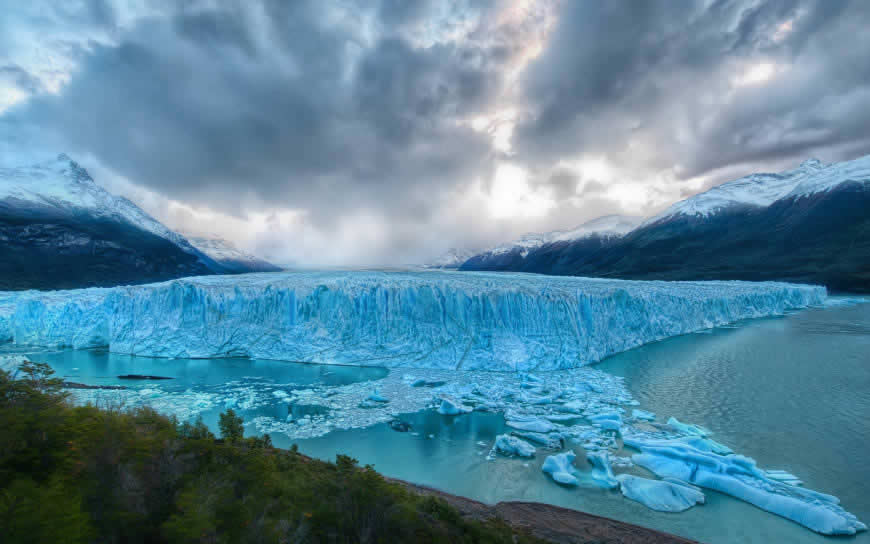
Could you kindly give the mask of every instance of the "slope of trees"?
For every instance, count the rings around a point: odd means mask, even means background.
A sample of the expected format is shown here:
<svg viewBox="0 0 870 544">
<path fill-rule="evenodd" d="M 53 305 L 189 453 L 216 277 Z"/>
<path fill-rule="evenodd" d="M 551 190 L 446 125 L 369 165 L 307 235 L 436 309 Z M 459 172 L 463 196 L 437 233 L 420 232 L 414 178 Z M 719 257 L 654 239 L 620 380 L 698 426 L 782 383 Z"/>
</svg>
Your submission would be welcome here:
<svg viewBox="0 0 870 544">
<path fill-rule="evenodd" d="M 0 525 L 3 542 L 144 542 L 337 542 L 443 542 L 458 543 L 533 542 L 526 534 L 519 534 L 500 521 L 481 522 L 465 519 L 442 499 L 420 496 L 382 477 L 370 467 L 359 467 L 354 459 L 339 455 L 335 464 L 309 459 L 294 450 L 273 449 L 269 438 L 244 438 L 241 418 L 231 411 L 221 415 L 220 427 L 223 437 L 218 440 L 201 421 L 181 424 L 150 409 L 123 410 L 71 405 L 47 364 L 24 363 L 14 375 L 0 370 Z"/>
</svg>

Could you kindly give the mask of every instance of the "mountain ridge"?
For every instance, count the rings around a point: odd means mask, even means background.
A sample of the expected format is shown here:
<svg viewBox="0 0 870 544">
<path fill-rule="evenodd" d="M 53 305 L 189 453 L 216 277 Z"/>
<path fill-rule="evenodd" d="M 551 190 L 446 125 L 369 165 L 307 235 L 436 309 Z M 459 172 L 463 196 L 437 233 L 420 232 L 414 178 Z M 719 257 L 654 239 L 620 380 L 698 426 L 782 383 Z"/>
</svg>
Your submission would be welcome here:
<svg viewBox="0 0 870 544">
<path fill-rule="evenodd" d="M 506 259 L 496 262 L 475 256 L 461 266 L 462 270 L 508 270 L 560 275 L 578 275 L 632 279 L 693 280 L 729 279 L 793 281 L 822 284 L 835 291 L 870 292 L 870 155 L 850 161 L 826 165 L 815 159 L 805 161 L 797 168 L 778 174 L 752 174 L 721 185 L 677 203 L 619 238 L 601 243 L 576 240 L 565 243 L 551 242 L 532 249 L 520 258 Z"/>
<path fill-rule="evenodd" d="M 0 251 L 5 256 L 0 262 L 0 290 L 41 289 L 57 289 L 144 283 L 186 276 L 236 272 L 222 265 L 189 242 L 186 238 L 162 224 L 128 199 L 111 194 L 96 183 L 87 171 L 63 152 L 54 159 L 24 166 L 0 168 Z"/>
</svg>

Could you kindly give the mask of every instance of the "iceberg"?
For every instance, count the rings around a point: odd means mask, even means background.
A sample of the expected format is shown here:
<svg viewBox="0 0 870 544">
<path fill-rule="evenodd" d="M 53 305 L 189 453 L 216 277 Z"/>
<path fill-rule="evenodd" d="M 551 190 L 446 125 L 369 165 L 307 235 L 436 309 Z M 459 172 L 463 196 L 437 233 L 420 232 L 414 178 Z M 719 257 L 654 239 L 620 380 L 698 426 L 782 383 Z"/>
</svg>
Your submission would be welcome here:
<svg viewBox="0 0 870 544">
<path fill-rule="evenodd" d="M 712 432 L 705 428 L 697 425 L 683 423 L 673 417 L 670 417 L 666 424 L 676 431 L 684 435 L 693 436 L 704 438 L 712 434 Z"/>
<path fill-rule="evenodd" d="M 532 274 L 431 271 L 406 272 L 334 271 L 330 272 L 289 272 L 184 278 L 150 285 L 43 292 L 0 292 L 0 339 L 24 346 L 56 348 L 104 348 L 116 353 L 155 357 L 196 358 L 245 357 L 313 363 L 462 370 L 518 371 L 525 372 L 576 368 L 646 343 L 750 318 L 764 317 L 823 303 L 827 294 L 823 287 L 767 282 L 663 282 L 541 276 Z"/>
<path fill-rule="evenodd" d="M 443 415 L 458 415 L 471 412 L 471 408 L 460 403 L 452 399 L 445 397 L 441 397 L 441 403 L 437 411 Z"/>
<path fill-rule="evenodd" d="M 637 420 L 648 421 L 650 422 L 655 420 L 656 416 L 654 413 L 647 411 L 639 409 L 632 409 L 632 417 Z"/>
<path fill-rule="evenodd" d="M 600 451 L 596 452 L 591 452 L 587 453 L 587 459 L 593 468 L 590 476 L 595 483 L 601 487 L 608 489 L 616 488 L 619 484 L 612 471 L 609 453 L 605 451 Z"/>
<path fill-rule="evenodd" d="M 628 474 L 621 474 L 616 478 L 619 482 L 621 492 L 626 498 L 637 501 L 654 510 L 666 512 L 681 512 L 690 508 L 696 504 L 702 504 L 706 501 L 704 494 L 695 487 L 681 481 L 672 479 L 660 480 L 652 480 Z"/>
<path fill-rule="evenodd" d="M 547 419 L 532 416 L 518 419 L 507 419 L 505 423 L 507 426 L 524 431 L 545 434 L 552 432 L 556 430 L 556 426 Z"/>
<path fill-rule="evenodd" d="M 602 430 L 614 431 L 618 432 L 622 425 L 621 415 L 617 413 L 606 413 L 589 416 L 586 418 L 595 425 L 599 426 Z"/>
<path fill-rule="evenodd" d="M 519 457 L 532 458 L 535 454 L 536 448 L 531 444 L 519 438 L 505 434 L 497 436 L 495 443 L 495 449 L 500 452 L 507 455 L 515 455 Z"/>
<path fill-rule="evenodd" d="M 555 455 L 548 456 L 545 460 L 542 466 L 542 471 L 551 476 L 553 480 L 560 484 L 574 486 L 579 485 L 579 480 L 575 475 L 579 471 L 573 466 L 573 462 L 576 456 L 573 452 L 568 451 Z"/>
<path fill-rule="evenodd" d="M 625 437 L 624 444 L 642 452 L 631 457 L 634 463 L 649 470 L 661 478 L 679 480 L 729 495 L 791 520 L 822 534 L 829 535 L 851 535 L 867 529 L 866 525 L 841 507 L 836 497 L 796 486 L 773 477 L 767 472 L 757 467 L 753 459 L 736 454 L 722 455 L 694 447 L 690 444 L 673 441 L 669 443 L 641 438 Z M 773 475 L 785 477 L 780 472 Z"/>
<path fill-rule="evenodd" d="M 374 402 L 385 403 L 389 402 L 389 399 L 380 394 L 380 390 L 376 388 L 366 399 L 366 400 Z"/>
</svg>

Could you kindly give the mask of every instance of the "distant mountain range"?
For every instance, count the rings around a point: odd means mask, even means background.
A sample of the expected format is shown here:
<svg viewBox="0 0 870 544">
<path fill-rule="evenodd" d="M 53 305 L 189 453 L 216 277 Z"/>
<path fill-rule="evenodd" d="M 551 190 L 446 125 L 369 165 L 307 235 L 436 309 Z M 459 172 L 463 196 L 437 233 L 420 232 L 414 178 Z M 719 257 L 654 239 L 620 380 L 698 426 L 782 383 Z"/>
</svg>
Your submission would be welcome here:
<svg viewBox="0 0 870 544">
<path fill-rule="evenodd" d="M 129 200 L 111 194 L 96 184 L 87 171 L 62 153 L 56 159 L 31 166 L 0 169 L 0 290 L 35 289 L 55 289 L 142 283 L 186 276 L 247 271 L 241 262 L 226 263 L 199 248 L 149 215 Z"/>
<path fill-rule="evenodd" d="M 241 251 L 232 243 L 215 235 L 211 237 L 193 236 L 187 236 L 188 241 L 196 248 L 215 261 L 230 273 L 267 272 L 281 271 L 281 268 L 251 254 Z"/>
<path fill-rule="evenodd" d="M 471 250 L 454 248 L 451 248 L 439 257 L 423 265 L 424 268 L 437 269 L 456 269 L 470 258 L 474 256 L 475 252 Z"/>
<path fill-rule="evenodd" d="M 827 165 L 815 159 L 805 161 L 798 168 L 780 173 L 755 174 L 723 184 L 675 204 L 662 213 L 631 228 L 630 220 L 611 216 L 600 219 L 605 223 L 619 220 L 622 230 L 595 229 L 596 220 L 580 227 L 581 235 L 531 237 L 476 255 L 461 265 L 461 270 L 510 270 L 552 274 L 639 279 L 694 280 L 715 279 L 778 280 L 823 284 L 835 291 L 870 292 L 870 156 L 851 161 Z"/>
<path fill-rule="evenodd" d="M 530 255 L 545 247 L 560 246 L 570 243 L 579 243 L 591 249 L 602 247 L 611 243 L 636 227 L 643 219 L 638 217 L 615 215 L 607 215 L 582 224 L 568 231 L 555 231 L 544 233 L 527 233 L 516 241 L 500 245 L 473 256 L 461 264 L 460 268 L 466 270 L 522 270 Z"/>
</svg>

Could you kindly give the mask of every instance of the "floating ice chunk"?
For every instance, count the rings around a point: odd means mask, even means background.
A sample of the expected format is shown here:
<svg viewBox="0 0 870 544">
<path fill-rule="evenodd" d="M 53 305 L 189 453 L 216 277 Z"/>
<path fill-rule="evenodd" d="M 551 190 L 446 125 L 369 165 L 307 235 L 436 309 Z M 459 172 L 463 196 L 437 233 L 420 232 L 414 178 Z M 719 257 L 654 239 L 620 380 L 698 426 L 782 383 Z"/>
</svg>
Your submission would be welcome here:
<svg viewBox="0 0 870 544">
<path fill-rule="evenodd" d="M 674 478 L 733 496 L 765 510 L 796 522 L 817 532 L 828 535 L 850 535 L 868 528 L 853 515 L 844 510 L 835 497 L 787 484 L 770 477 L 762 470 L 757 467 L 754 460 L 740 455 L 719 455 L 713 452 L 703 451 L 686 444 L 658 445 L 653 441 L 627 437 L 624 443 L 643 452 L 633 456 L 633 461 L 663 478 Z"/>
<path fill-rule="evenodd" d="M 375 389 L 367 398 L 366 400 L 381 403 L 386 403 L 390 400 L 382 396 L 379 389 Z"/>
<path fill-rule="evenodd" d="M 442 401 L 437 411 L 443 415 L 455 415 L 464 414 L 472 411 L 472 408 L 462 404 L 448 397 L 442 397 L 441 400 Z"/>
<path fill-rule="evenodd" d="M 610 489 L 616 488 L 619 484 L 613 473 L 608 452 L 604 451 L 588 452 L 587 459 L 593 468 L 590 476 L 595 483 L 603 488 Z"/>
<path fill-rule="evenodd" d="M 696 504 L 702 504 L 706 501 L 704 494 L 695 487 L 680 481 L 671 479 L 665 480 L 653 480 L 627 474 L 617 476 L 622 494 L 627 498 L 637 501 L 654 510 L 666 512 L 681 512 L 690 508 Z"/>
<path fill-rule="evenodd" d="M 618 467 L 623 467 L 625 468 L 633 466 L 634 464 L 630 457 L 620 456 L 615 456 L 611 457 L 611 466 Z"/>
<path fill-rule="evenodd" d="M 548 434 L 526 431 L 514 431 L 512 434 L 549 448 L 562 448 L 562 437 L 560 433 L 552 433 Z"/>
<path fill-rule="evenodd" d="M 536 450 L 534 446 L 525 441 L 513 436 L 505 434 L 497 436 L 495 443 L 495 449 L 503 454 L 529 458 L 534 456 Z"/>
<path fill-rule="evenodd" d="M 555 422 L 567 422 L 572 421 L 578 419 L 582 419 L 582 415 L 571 413 L 563 413 L 561 414 L 552 414 L 544 415 L 545 419 Z"/>
<path fill-rule="evenodd" d="M 542 418 L 533 417 L 527 418 L 508 420 L 504 423 L 510 427 L 521 430 L 539 433 L 549 433 L 556 430 L 556 426 L 548 420 Z"/>
<path fill-rule="evenodd" d="M 802 485 L 803 483 L 799 478 L 792 474 L 786 471 L 780 470 L 775 470 L 771 469 L 765 471 L 766 476 L 772 479 L 786 483 L 790 485 Z"/>
<path fill-rule="evenodd" d="M 654 421 L 656 417 L 654 413 L 647 411 L 639 409 L 632 409 L 632 417 L 639 420 L 648 421 Z"/>
<path fill-rule="evenodd" d="M 588 404 L 586 400 L 573 399 L 561 405 L 561 410 L 568 412 L 583 412 L 586 408 Z"/>
<path fill-rule="evenodd" d="M 545 460 L 542 466 L 542 471 L 551 476 L 553 480 L 561 484 L 575 486 L 579 484 L 579 480 L 575 475 L 578 471 L 573 465 L 576 456 L 572 451 L 568 451 L 555 455 L 548 456 Z"/>
<path fill-rule="evenodd" d="M 668 425 L 676 431 L 686 435 L 690 435 L 699 436 L 703 438 L 713 434 L 711 431 L 700 426 L 682 423 L 672 416 L 667 422 Z"/>
<path fill-rule="evenodd" d="M 289 398 L 289 394 L 282 390 L 276 390 L 272 392 L 273 396 L 281 400 L 285 400 Z"/>
<path fill-rule="evenodd" d="M 573 389 L 578 392 L 586 392 L 601 393 L 602 391 L 601 387 L 597 384 L 590 382 L 581 382 L 574 385 Z"/>
<path fill-rule="evenodd" d="M 587 416 L 587 419 L 595 425 L 599 426 L 602 430 L 619 431 L 622 425 L 622 420 L 620 414 L 616 413 L 605 413 L 591 416 Z"/>
<path fill-rule="evenodd" d="M 692 435 L 694 436 L 685 436 L 667 439 L 646 439 L 642 442 L 649 446 L 657 446 L 662 447 L 687 445 L 703 452 L 710 452 L 722 455 L 733 454 L 733 450 L 726 446 L 711 439 Z M 632 438 L 625 439 L 625 444 L 630 446 L 634 443 Z"/>
</svg>

